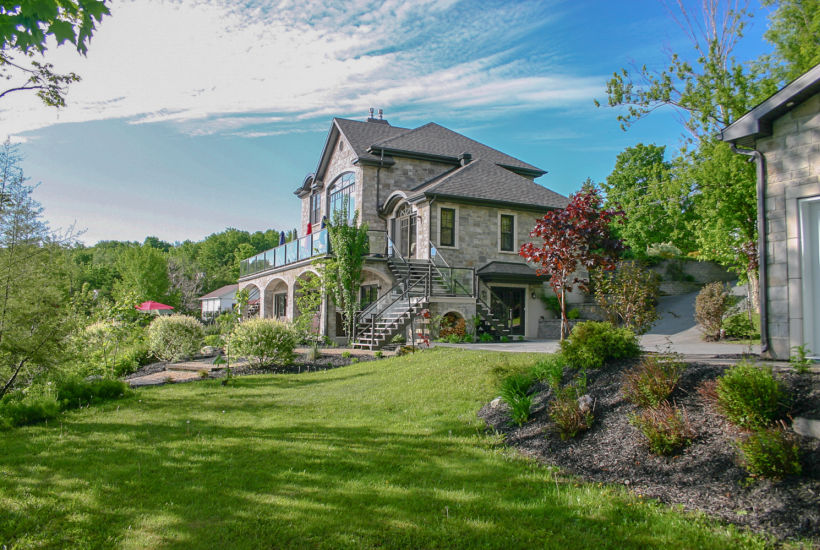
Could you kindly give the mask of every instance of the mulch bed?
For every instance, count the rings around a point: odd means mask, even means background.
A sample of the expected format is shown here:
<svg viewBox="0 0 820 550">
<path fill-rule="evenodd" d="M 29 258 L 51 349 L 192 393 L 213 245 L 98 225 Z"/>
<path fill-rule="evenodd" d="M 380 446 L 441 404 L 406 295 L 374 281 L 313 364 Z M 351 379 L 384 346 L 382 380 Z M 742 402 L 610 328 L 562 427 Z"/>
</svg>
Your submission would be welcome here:
<svg viewBox="0 0 820 550">
<path fill-rule="evenodd" d="M 649 452 L 639 431 L 628 422 L 628 415 L 637 409 L 620 395 L 623 375 L 635 362 L 624 362 L 588 372 L 588 392 L 593 398 L 595 419 L 591 429 L 574 439 L 562 442 L 546 412 L 552 393 L 546 386 L 536 383 L 532 419 L 521 428 L 510 422 L 507 406 L 487 404 L 477 414 L 492 428 L 505 434 L 507 444 L 542 462 L 557 466 L 586 480 L 622 484 L 638 494 L 672 504 L 679 504 L 690 510 L 699 510 L 726 521 L 768 533 L 779 539 L 807 538 L 820 547 L 820 441 L 799 436 L 803 457 L 803 475 L 778 481 L 752 480 L 737 463 L 733 442 L 741 433 L 716 412 L 695 390 L 700 383 L 719 376 L 728 367 L 698 363 L 689 363 L 672 397 L 678 405 L 683 406 L 697 434 L 695 441 L 675 457 L 658 457 Z M 820 376 L 776 373 L 795 395 L 790 415 L 820 418 Z"/>
<path fill-rule="evenodd" d="M 376 359 L 368 355 L 358 355 L 348 358 L 343 357 L 340 355 L 321 355 L 314 360 L 308 360 L 306 355 L 302 354 L 297 357 L 292 365 L 278 365 L 274 364 L 261 368 L 256 368 L 246 364 L 238 367 L 232 368 L 232 374 L 237 375 L 268 374 L 274 373 L 279 374 L 295 374 L 318 371 L 328 370 L 352 364 L 354 358 L 359 362 L 364 362 Z M 224 371 L 219 371 L 219 373 L 214 373 L 215 378 L 224 376 Z"/>
</svg>

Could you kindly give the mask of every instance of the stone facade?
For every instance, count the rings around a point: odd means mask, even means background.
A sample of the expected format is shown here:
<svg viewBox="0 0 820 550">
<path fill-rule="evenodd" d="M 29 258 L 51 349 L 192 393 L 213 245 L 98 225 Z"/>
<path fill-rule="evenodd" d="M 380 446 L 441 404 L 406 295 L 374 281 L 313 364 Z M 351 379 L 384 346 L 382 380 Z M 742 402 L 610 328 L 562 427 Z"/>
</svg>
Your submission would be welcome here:
<svg viewBox="0 0 820 550">
<path fill-rule="evenodd" d="M 437 247 L 450 266 L 477 269 L 492 261 L 525 263 L 516 250 L 526 241 L 538 215 L 532 208 L 506 208 L 457 201 L 447 202 L 417 196 L 412 204 L 407 201 L 421 185 L 453 169 L 453 163 L 441 162 L 408 156 L 394 156 L 391 163 L 379 166 L 359 161 L 355 151 L 342 132 L 331 132 L 332 140 L 326 144 L 323 173 L 316 175 L 316 190 L 322 194 L 320 218 L 329 216 L 330 186 L 340 176 L 349 172 L 355 174 L 355 208 L 360 212 L 360 221 L 367 223 L 370 230 L 390 232 L 391 220 L 402 207 L 409 204 L 416 216 L 417 232 L 414 259 L 429 259 L 430 244 L 439 246 L 439 213 L 442 206 L 456 208 L 456 247 Z M 258 288 L 260 293 L 260 316 L 274 317 L 275 295 L 284 293 L 287 297 L 286 319 L 293 319 L 298 313 L 295 307 L 295 292 L 300 278 L 317 268 L 307 261 L 244 277 L 240 282 L 240 288 L 251 286 Z M 550 315 L 544 308 L 538 295 L 550 291 L 547 285 L 526 283 L 503 283 L 525 289 L 525 317 L 526 337 L 537 337 L 539 321 Z M 390 290 L 396 283 L 383 258 L 371 258 L 366 261 L 364 285 L 376 284 L 380 295 Z M 476 299 L 433 299 L 429 303 L 434 314 L 444 314 L 453 311 L 467 319 L 476 314 Z M 515 241 L 511 251 L 500 250 L 500 221 L 503 214 L 515 216 Z M 322 333 L 331 337 L 337 336 L 336 313 L 327 299 L 322 308 L 320 326 Z M 298 230 L 300 236 L 305 235 L 310 218 L 311 196 L 313 192 L 303 188 L 299 194 L 301 198 L 301 223 Z M 320 229 L 318 225 L 313 225 L 314 233 Z"/>
<path fill-rule="evenodd" d="M 808 322 L 807 315 L 813 315 L 811 322 L 820 322 L 820 312 L 804 311 L 805 285 L 816 285 L 818 281 L 804 281 L 801 226 L 801 206 L 810 200 L 820 198 L 820 95 L 816 94 L 774 121 L 771 136 L 757 140 L 756 147 L 764 155 L 766 162 L 766 189 L 765 196 L 767 248 L 768 310 L 770 349 L 775 358 L 787 359 L 793 346 L 808 344 L 816 354 L 819 350 L 804 331 Z"/>
</svg>

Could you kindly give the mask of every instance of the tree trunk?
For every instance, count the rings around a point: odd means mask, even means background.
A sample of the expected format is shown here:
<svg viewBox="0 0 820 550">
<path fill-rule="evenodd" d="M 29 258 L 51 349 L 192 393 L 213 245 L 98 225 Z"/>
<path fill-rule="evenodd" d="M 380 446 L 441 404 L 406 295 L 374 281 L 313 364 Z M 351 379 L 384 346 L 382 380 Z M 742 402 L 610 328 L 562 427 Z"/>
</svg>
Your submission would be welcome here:
<svg viewBox="0 0 820 550">
<path fill-rule="evenodd" d="M 754 312 L 760 314 L 760 291 L 758 274 L 756 268 L 747 272 L 748 283 L 748 294 L 751 305 Z"/>
<path fill-rule="evenodd" d="M 16 379 L 20 371 L 28 359 L 24 358 L 19 363 L 13 375 L 12 376 L 0 391 L 0 398 L 2 398 L 12 386 Z"/>
<path fill-rule="evenodd" d="M 565 289 L 562 287 L 559 299 L 560 301 L 561 313 L 561 317 L 560 340 L 563 341 L 567 337 L 569 332 L 568 327 L 568 321 L 566 313 L 566 296 Z"/>
</svg>

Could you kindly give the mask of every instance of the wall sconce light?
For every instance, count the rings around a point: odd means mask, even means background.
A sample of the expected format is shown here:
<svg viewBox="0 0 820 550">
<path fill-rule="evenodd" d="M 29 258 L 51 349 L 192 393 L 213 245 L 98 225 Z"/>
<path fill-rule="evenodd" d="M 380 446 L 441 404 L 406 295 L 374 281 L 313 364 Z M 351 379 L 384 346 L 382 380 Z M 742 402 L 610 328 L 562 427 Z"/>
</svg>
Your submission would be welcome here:
<svg viewBox="0 0 820 550">
<path fill-rule="evenodd" d="M 531 293 L 531 299 L 536 299 L 536 292 L 534 291 L 532 292 Z"/>
</svg>

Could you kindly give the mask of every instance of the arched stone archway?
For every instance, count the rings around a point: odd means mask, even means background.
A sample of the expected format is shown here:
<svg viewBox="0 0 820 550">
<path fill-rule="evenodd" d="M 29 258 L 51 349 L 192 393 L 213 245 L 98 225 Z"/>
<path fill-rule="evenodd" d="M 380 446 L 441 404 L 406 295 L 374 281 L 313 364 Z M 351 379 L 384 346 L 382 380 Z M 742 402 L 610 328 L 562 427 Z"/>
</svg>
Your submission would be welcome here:
<svg viewBox="0 0 820 550">
<path fill-rule="evenodd" d="M 269 281 L 265 288 L 263 313 L 266 318 L 282 319 L 286 319 L 290 292 L 286 280 L 279 278 L 274 278 Z"/>
<path fill-rule="evenodd" d="M 244 319 L 258 316 L 260 312 L 260 297 L 262 294 L 260 288 L 254 283 L 249 282 L 244 284 L 241 284 L 239 290 L 243 290 L 247 289 L 249 294 L 247 311 L 241 312 Z"/>
</svg>

